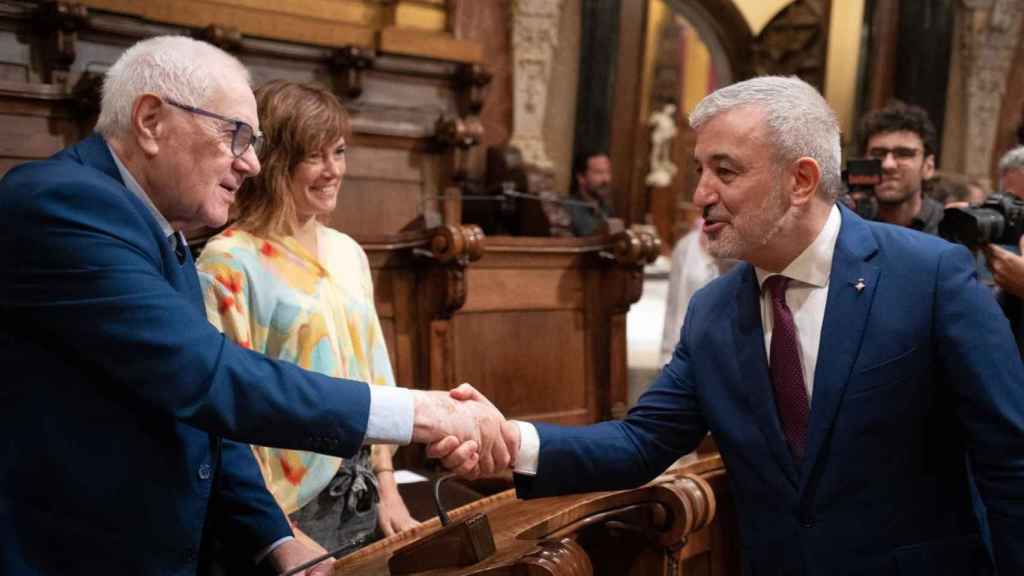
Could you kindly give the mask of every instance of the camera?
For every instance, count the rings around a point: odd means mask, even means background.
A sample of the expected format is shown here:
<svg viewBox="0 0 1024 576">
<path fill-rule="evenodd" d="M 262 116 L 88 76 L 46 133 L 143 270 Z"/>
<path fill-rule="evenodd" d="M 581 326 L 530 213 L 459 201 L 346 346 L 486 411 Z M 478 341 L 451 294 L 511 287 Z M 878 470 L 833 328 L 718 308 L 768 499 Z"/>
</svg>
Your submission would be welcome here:
<svg viewBox="0 0 1024 576">
<path fill-rule="evenodd" d="M 842 178 L 847 190 L 847 194 L 840 199 L 849 207 L 862 217 L 870 220 L 876 218 L 878 207 L 874 194 L 875 186 L 881 182 L 882 176 L 882 163 L 880 159 L 848 159 L 847 168 L 842 171 Z"/>
<path fill-rule="evenodd" d="M 950 241 L 962 244 L 972 249 L 980 245 L 989 243 L 1009 245 L 1017 245 L 1024 230 L 1024 201 L 1006 193 L 995 193 L 980 205 L 966 208 L 947 208 L 939 228 L 939 235 Z"/>
</svg>

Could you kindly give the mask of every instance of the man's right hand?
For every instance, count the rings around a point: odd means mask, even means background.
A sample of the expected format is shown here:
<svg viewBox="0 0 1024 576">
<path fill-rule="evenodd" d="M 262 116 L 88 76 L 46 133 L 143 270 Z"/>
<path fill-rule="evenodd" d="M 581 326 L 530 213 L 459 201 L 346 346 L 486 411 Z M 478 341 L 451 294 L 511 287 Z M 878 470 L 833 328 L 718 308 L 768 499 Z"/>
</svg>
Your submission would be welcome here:
<svg viewBox="0 0 1024 576">
<path fill-rule="evenodd" d="M 448 467 L 463 476 L 471 479 L 481 475 L 487 475 L 507 469 L 512 459 L 503 434 L 504 417 L 486 398 L 468 384 L 463 384 L 451 392 L 418 392 L 414 397 L 415 409 L 413 441 L 428 444 L 428 456 L 441 458 L 456 465 Z"/>
<path fill-rule="evenodd" d="M 989 244 L 981 247 L 984 253 L 995 282 L 1004 290 L 1020 298 L 1024 298 L 1024 256 L 1017 255 L 996 245 Z M 1024 254 L 1024 236 L 1020 240 L 1020 247 Z"/>
</svg>

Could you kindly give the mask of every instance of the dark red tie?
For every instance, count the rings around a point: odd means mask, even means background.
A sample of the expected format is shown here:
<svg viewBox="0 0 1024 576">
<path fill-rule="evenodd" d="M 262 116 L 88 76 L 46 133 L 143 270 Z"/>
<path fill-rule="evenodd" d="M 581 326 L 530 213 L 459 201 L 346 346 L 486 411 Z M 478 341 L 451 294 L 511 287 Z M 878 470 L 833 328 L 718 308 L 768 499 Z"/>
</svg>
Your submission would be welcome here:
<svg viewBox="0 0 1024 576">
<path fill-rule="evenodd" d="M 792 453 L 797 463 L 801 462 L 804 454 L 808 419 L 810 410 L 807 391 L 805 387 L 798 347 L 798 342 L 792 313 L 785 300 L 785 292 L 790 279 L 776 274 L 765 280 L 763 288 L 769 292 L 772 301 L 773 325 L 770 347 L 770 374 L 775 394 L 776 404 L 783 432 Z"/>
</svg>

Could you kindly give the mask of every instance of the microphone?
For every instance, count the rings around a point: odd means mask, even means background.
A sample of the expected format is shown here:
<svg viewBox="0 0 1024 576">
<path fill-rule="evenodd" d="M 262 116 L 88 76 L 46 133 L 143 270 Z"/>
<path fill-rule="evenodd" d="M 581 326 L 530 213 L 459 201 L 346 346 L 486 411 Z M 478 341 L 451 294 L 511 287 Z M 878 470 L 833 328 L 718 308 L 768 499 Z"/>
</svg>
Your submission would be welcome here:
<svg viewBox="0 0 1024 576">
<path fill-rule="evenodd" d="M 311 568 L 330 558 L 339 559 L 355 551 L 355 549 L 345 551 L 350 545 L 346 545 L 321 555 L 295 567 L 281 574 L 280 576 L 293 576 Z M 447 527 L 451 522 L 441 502 L 440 493 L 441 484 L 445 481 L 455 476 L 455 473 L 447 473 L 440 476 L 433 481 L 433 494 L 434 506 L 438 517 L 442 527 Z"/>
</svg>

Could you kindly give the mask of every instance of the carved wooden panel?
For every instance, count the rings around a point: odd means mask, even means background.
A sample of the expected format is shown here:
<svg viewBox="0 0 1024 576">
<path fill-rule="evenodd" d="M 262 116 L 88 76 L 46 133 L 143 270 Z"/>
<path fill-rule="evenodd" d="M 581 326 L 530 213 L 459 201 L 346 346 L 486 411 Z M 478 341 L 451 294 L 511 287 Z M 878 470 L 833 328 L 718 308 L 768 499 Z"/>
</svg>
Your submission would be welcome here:
<svg viewBox="0 0 1024 576">
<path fill-rule="evenodd" d="M 80 138 L 81 130 L 71 115 L 67 102 L 63 100 L 59 87 L 46 84 L 32 84 L 20 82 L 0 82 L 0 178 L 12 167 L 25 161 L 46 158 Z"/>
<path fill-rule="evenodd" d="M 452 322 L 456 382 L 469 381 L 511 417 L 527 420 L 541 420 L 566 424 L 581 424 L 596 421 L 597 415 L 591 413 L 588 397 L 594 391 L 587 388 L 586 339 L 582 310 L 543 310 L 524 307 L 520 311 L 464 313 L 457 315 Z M 515 300 L 516 290 L 494 294 L 508 301 Z M 469 279 L 475 294 L 477 273 L 474 269 Z M 530 271 L 521 271 L 527 277 Z M 526 277 L 524 284 L 532 282 Z"/>
<path fill-rule="evenodd" d="M 781 75 L 795 75 L 822 91 L 824 87 L 829 16 L 831 0 L 797 0 L 777 14 L 755 39 L 752 51 L 754 75 L 776 74 Z"/>
</svg>

